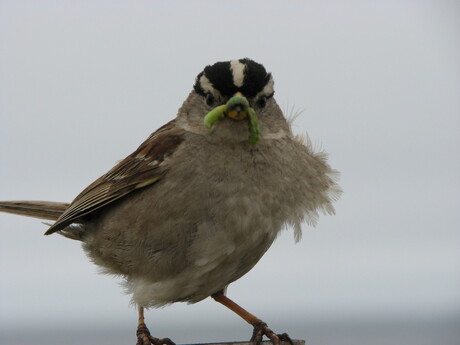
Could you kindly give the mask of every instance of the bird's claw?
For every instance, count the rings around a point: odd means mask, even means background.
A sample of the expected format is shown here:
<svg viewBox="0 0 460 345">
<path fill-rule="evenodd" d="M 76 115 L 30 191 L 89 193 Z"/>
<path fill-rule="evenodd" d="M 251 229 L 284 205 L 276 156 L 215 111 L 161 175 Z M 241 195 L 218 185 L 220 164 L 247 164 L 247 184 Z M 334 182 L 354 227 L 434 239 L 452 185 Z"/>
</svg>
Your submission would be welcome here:
<svg viewBox="0 0 460 345">
<path fill-rule="evenodd" d="M 250 340 L 251 342 L 260 343 L 264 335 L 271 340 L 273 345 L 280 345 L 282 341 L 287 342 L 292 345 L 294 344 L 291 339 L 287 333 L 280 334 L 276 334 L 269 328 L 265 322 L 262 321 L 254 324 L 253 334 Z"/>
<path fill-rule="evenodd" d="M 136 334 L 137 338 L 137 342 L 136 345 L 175 345 L 175 343 L 168 338 L 156 338 L 152 336 L 151 335 L 148 329 L 144 323 L 140 324 L 139 325 Z"/>
</svg>

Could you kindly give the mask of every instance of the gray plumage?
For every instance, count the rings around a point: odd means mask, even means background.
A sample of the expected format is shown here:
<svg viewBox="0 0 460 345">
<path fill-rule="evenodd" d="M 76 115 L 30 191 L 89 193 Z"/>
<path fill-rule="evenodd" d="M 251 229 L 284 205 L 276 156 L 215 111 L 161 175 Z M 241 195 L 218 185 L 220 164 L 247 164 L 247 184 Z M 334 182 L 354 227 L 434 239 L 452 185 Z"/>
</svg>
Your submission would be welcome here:
<svg viewBox="0 0 460 345">
<path fill-rule="evenodd" d="M 151 135 L 137 150 L 92 184 L 70 204 L 53 205 L 54 209 L 46 213 L 46 205 L 30 203 L 28 215 L 58 220 L 46 234 L 57 232 L 68 237 L 81 240 L 88 256 L 106 272 L 123 276 L 135 303 L 145 307 L 156 307 L 179 301 L 195 303 L 219 291 L 248 272 L 266 252 L 282 229 L 290 227 L 294 228 L 296 239 L 300 238 L 302 222 L 315 223 L 320 212 L 334 214 L 332 203 L 341 192 L 335 182 L 336 172 L 330 168 L 323 153 L 315 153 L 308 141 L 293 135 L 291 128 L 273 97 L 273 82 L 269 74 L 265 75 L 262 88 L 250 91 L 256 96 L 247 99 L 257 114 L 260 128 L 260 141 L 254 145 L 248 143 L 248 121 L 236 121 L 227 117 L 221 120 L 210 130 L 203 126 L 203 117 L 216 105 L 224 103 L 229 96 L 222 94 L 202 72 L 194 89 L 184 102 L 176 118 Z M 245 76 L 239 75 L 249 68 L 231 62 L 233 77 L 240 84 L 249 82 Z M 27 214 L 22 202 L 22 212 L 7 203 L 0 203 L 0 211 Z M 214 105 L 206 101 L 206 94 L 212 94 Z"/>
</svg>

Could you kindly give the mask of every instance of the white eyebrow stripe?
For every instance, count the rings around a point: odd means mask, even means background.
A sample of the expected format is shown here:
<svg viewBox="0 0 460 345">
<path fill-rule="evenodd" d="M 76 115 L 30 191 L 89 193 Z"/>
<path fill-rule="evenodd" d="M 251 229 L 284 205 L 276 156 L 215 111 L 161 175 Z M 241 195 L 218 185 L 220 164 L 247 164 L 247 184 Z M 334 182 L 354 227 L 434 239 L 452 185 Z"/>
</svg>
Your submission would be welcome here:
<svg viewBox="0 0 460 345">
<path fill-rule="evenodd" d="M 238 87 L 242 87 L 244 82 L 244 75 L 245 77 L 244 71 L 246 67 L 246 65 L 242 63 L 238 60 L 234 60 L 230 61 L 230 68 L 232 72 L 233 80 L 234 85 Z"/>
<path fill-rule="evenodd" d="M 199 83 L 201 87 L 205 93 L 210 93 L 214 95 L 215 95 L 215 91 L 216 91 L 213 85 L 209 79 L 203 74 L 200 78 Z"/>
<path fill-rule="evenodd" d="M 274 81 L 271 75 L 269 80 L 263 89 L 263 90 L 258 93 L 255 97 L 256 99 L 260 96 L 262 95 L 267 96 L 272 95 L 274 91 Z"/>
</svg>

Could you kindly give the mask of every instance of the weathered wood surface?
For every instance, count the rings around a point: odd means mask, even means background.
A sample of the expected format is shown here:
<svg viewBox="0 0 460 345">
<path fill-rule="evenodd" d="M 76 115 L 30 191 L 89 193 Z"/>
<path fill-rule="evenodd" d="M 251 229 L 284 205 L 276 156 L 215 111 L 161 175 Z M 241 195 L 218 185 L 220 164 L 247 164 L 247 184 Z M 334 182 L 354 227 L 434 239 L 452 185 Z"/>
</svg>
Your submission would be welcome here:
<svg viewBox="0 0 460 345">
<path fill-rule="evenodd" d="M 247 342 L 241 341 L 243 342 L 226 342 L 210 343 L 206 343 L 186 344 L 182 344 L 185 345 L 254 345 L 254 343 L 252 342 Z M 305 345 L 305 340 L 292 340 L 293 344 L 294 345 Z M 271 341 L 263 341 L 259 343 L 261 344 L 266 345 L 273 345 Z M 281 341 L 281 345 L 290 345 L 290 343 L 286 341 Z"/>
</svg>

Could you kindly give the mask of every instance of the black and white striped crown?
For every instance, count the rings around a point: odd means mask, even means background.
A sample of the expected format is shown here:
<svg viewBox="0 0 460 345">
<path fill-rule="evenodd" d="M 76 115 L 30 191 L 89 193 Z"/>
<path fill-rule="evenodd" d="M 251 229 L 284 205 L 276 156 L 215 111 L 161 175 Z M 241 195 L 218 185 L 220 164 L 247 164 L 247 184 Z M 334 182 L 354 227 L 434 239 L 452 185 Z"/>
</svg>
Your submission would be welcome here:
<svg viewBox="0 0 460 345">
<path fill-rule="evenodd" d="M 201 95 L 211 94 L 217 96 L 232 97 L 236 92 L 240 92 L 245 96 L 249 98 L 263 96 L 266 98 L 273 96 L 274 92 L 273 86 L 274 84 L 271 74 L 266 72 L 264 66 L 247 58 L 243 59 L 221 62 L 206 66 L 202 72 L 197 76 L 194 90 Z"/>
</svg>

